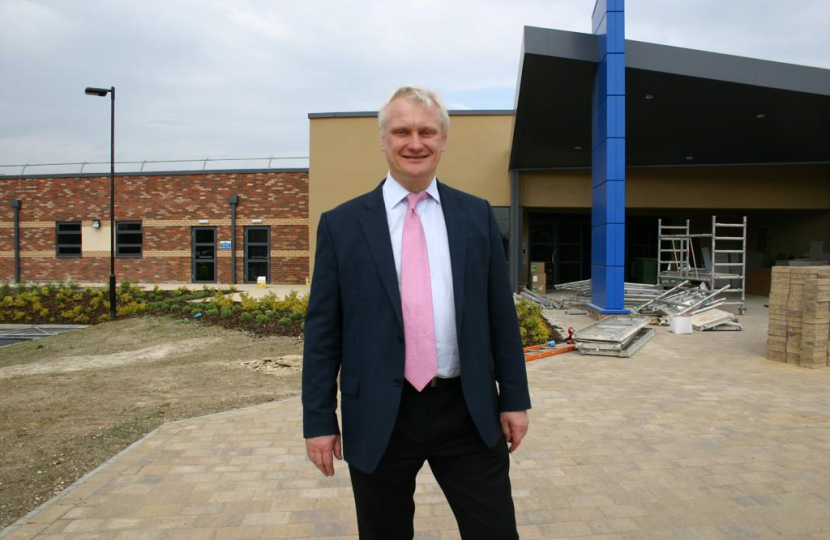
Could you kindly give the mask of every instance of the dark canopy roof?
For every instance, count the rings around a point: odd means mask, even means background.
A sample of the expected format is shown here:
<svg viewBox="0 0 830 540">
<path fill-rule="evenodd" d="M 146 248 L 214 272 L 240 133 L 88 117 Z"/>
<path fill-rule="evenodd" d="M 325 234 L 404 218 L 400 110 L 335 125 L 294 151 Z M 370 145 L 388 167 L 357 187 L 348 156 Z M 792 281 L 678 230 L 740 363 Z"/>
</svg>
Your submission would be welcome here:
<svg viewBox="0 0 830 540">
<path fill-rule="evenodd" d="M 830 162 L 830 70 L 626 40 L 626 153 L 628 166 L 710 164 L 805 163 Z M 526 26 L 515 106 L 516 110 L 510 164 L 514 170 L 589 167 L 591 162 L 591 84 L 598 62 L 598 36 Z"/>
</svg>

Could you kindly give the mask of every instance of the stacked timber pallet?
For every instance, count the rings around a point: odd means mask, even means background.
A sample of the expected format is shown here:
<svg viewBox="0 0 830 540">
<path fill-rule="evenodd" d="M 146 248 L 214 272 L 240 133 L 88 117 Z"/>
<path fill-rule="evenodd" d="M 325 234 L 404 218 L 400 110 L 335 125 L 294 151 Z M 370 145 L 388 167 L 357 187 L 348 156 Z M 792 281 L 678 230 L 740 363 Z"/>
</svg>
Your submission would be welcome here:
<svg viewBox="0 0 830 540">
<path fill-rule="evenodd" d="M 828 356 L 828 339 L 830 339 L 830 266 L 814 266 L 812 267 L 773 267 L 769 307 L 768 358 L 813 369 L 827 367 L 830 363 Z"/>
</svg>

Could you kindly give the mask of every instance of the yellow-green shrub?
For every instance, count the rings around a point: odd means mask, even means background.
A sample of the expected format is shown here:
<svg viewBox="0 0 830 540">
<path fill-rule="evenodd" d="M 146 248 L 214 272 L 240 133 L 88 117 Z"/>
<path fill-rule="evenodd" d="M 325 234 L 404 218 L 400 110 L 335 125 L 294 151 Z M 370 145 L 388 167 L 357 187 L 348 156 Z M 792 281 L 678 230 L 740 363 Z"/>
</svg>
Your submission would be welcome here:
<svg viewBox="0 0 830 540">
<path fill-rule="evenodd" d="M 550 332 L 544 320 L 539 306 L 521 298 L 516 304 L 516 310 L 519 321 L 520 329 L 522 340 L 525 345 L 539 344 L 547 342 L 551 337 Z"/>
</svg>

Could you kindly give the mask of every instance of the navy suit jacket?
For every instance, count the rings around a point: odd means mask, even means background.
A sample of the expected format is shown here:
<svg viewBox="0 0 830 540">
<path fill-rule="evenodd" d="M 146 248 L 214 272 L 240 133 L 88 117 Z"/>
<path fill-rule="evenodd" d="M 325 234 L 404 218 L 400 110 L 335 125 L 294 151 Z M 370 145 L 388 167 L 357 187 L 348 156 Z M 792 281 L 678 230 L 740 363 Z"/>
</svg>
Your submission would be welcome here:
<svg viewBox="0 0 830 540">
<path fill-rule="evenodd" d="M 340 434 L 337 417 L 337 377 L 340 373 L 344 458 L 353 466 L 369 474 L 376 468 L 385 450 L 396 420 L 404 382 L 405 348 L 399 284 L 396 273 L 381 186 L 322 215 L 318 227 L 316 257 L 306 322 L 302 387 L 304 438 Z M 469 412 L 486 446 L 494 446 L 502 436 L 498 413 L 530 409 L 526 371 L 516 313 L 510 288 L 500 232 L 489 202 L 438 183 L 446 225 L 451 262 L 462 388 Z"/>
</svg>

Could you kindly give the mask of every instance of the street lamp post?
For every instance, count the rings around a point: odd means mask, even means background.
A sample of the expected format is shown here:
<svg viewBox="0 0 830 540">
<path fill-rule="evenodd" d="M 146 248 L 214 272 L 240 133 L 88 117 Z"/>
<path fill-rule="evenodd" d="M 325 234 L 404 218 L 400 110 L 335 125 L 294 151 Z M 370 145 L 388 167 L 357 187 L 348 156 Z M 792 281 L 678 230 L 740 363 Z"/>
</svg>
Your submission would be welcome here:
<svg viewBox="0 0 830 540">
<path fill-rule="evenodd" d="M 116 227 L 114 211 L 115 192 L 114 127 L 115 101 L 115 88 L 114 86 L 109 89 L 89 87 L 85 88 L 85 94 L 100 97 L 104 97 L 109 93 L 111 97 L 111 160 L 110 183 L 110 237 L 111 242 L 110 251 L 110 265 L 109 288 L 110 310 L 110 320 L 115 320 L 116 316 L 116 287 L 115 264 L 115 231 Z"/>
</svg>

